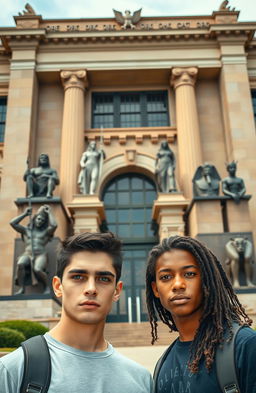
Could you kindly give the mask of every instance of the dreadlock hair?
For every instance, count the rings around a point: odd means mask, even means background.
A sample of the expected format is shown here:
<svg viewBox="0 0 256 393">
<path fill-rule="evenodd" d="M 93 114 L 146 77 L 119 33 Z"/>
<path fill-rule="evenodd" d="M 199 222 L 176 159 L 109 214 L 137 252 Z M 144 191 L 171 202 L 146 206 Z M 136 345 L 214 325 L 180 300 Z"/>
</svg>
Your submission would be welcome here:
<svg viewBox="0 0 256 393">
<path fill-rule="evenodd" d="M 247 315 L 233 290 L 232 286 L 225 273 L 220 262 L 216 257 L 204 244 L 193 238 L 185 236 L 173 236 L 163 240 L 160 244 L 154 247 L 149 254 L 148 263 L 146 273 L 146 298 L 150 324 L 151 325 L 152 345 L 158 339 L 157 326 L 158 317 L 169 327 L 171 332 L 178 330 L 170 312 L 163 307 L 159 299 L 154 294 L 152 288 L 152 282 L 156 281 L 156 264 L 159 257 L 163 254 L 174 249 L 186 250 L 194 256 L 199 266 L 201 274 L 201 282 L 203 298 L 202 313 L 199 326 L 190 347 L 190 356 L 188 366 L 191 372 L 196 373 L 199 368 L 199 362 L 204 358 L 206 368 L 209 371 L 213 363 L 217 345 L 221 345 L 224 341 L 224 334 L 227 328 L 228 334 L 227 342 L 233 337 L 232 322 L 236 322 L 241 325 L 251 325 L 252 321 Z"/>
</svg>

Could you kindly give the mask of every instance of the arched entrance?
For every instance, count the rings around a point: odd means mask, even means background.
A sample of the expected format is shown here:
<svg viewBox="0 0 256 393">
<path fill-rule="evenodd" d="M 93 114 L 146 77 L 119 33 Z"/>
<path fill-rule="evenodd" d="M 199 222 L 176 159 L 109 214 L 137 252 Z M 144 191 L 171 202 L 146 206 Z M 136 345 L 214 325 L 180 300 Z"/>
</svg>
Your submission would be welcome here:
<svg viewBox="0 0 256 393">
<path fill-rule="evenodd" d="M 139 322 L 147 319 L 146 305 L 145 298 L 145 276 L 146 264 L 148 252 L 158 240 L 152 229 L 151 220 L 153 202 L 157 196 L 156 187 L 153 181 L 145 176 L 138 174 L 126 174 L 115 177 L 107 184 L 103 192 L 103 198 L 105 209 L 108 229 L 116 234 L 123 240 L 124 260 L 121 279 L 124 281 L 124 290 L 120 301 L 115 304 L 107 321 Z"/>
</svg>

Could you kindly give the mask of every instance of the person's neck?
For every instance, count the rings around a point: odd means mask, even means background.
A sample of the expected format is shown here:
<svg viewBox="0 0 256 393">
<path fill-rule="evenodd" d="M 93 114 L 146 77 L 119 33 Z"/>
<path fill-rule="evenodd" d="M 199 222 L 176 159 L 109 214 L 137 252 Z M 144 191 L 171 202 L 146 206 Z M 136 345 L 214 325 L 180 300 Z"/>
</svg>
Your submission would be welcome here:
<svg viewBox="0 0 256 393">
<path fill-rule="evenodd" d="M 183 317 L 185 318 L 174 318 L 175 323 L 179 333 L 179 340 L 183 342 L 184 341 L 193 341 L 195 335 L 200 323 L 199 322 L 199 318 Z"/>
<path fill-rule="evenodd" d="M 75 348 L 81 350 L 89 352 L 101 352 L 107 349 L 108 344 L 104 337 L 104 331 L 105 321 L 99 324 L 83 324 L 66 318 L 62 316 L 60 321 L 54 328 L 49 331 L 49 334 L 55 339 L 65 344 Z"/>
</svg>

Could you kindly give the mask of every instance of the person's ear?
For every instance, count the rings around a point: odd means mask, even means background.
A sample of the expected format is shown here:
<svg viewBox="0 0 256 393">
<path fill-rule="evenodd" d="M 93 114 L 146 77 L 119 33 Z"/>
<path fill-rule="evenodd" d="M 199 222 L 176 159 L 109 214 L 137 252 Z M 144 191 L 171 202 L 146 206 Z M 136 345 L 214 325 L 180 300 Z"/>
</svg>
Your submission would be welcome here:
<svg viewBox="0 0 256 393">
<path fill-rule="evenodd" d="M 156 283 L 154 280 L 152 283 L 151 281 L 151 286 L 154 294 L 155 296 L 155 297 L 159 298 L 160 297 L 159 294 Z"/>
<path fill-rule="evenodd" d="M 117 302 L 119 300 L 121 292 L 123 287 L 123 283 L 122 281 L 118 281 L 118 283 L 116 285 L 115 291 L 113 297 L 113 301 Z"/>
<path fill-rule="evenodd" d="M 55 294 L 56 297 L 58 298 L 62 297 L 62 285 L 61 280 L 58 276 L 54 276 L 52 280 L 52 284 L 53 290 Z"/>
</svg>

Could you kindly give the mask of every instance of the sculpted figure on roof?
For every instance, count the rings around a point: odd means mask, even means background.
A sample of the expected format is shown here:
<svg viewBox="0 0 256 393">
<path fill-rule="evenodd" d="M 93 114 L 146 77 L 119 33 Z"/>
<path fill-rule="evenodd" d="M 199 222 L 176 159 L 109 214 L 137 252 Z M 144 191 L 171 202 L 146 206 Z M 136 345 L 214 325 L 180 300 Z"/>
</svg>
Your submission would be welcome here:
<svg viewBox="0 0 256 393">
<path fill-rule="evenodd" d="M 28 2 L 25 6 L 25 9 L 27 10 L 23 10 L 22 14 L 21 12 L 19 12 L 19 16 L 30 15 L 36 15 L 36 13 L 32 7 Z"/>
<path fill-rule="evenodd" d="M 131 12 L 128 10 L 126 10 L 124 15 L 120 12 L 114 9 L 113 8 L 113 13 L 114 11 L 116 21 L 120 24 L 122 24 L 121 28 L 123 29 L 132 28 L 130 29 L 135 29 L 135 24 L 138 23 L 141 18 L 141 10 L 143 9 L 140 9 L 134 12 L 132 16 Z"/>
</svg>

